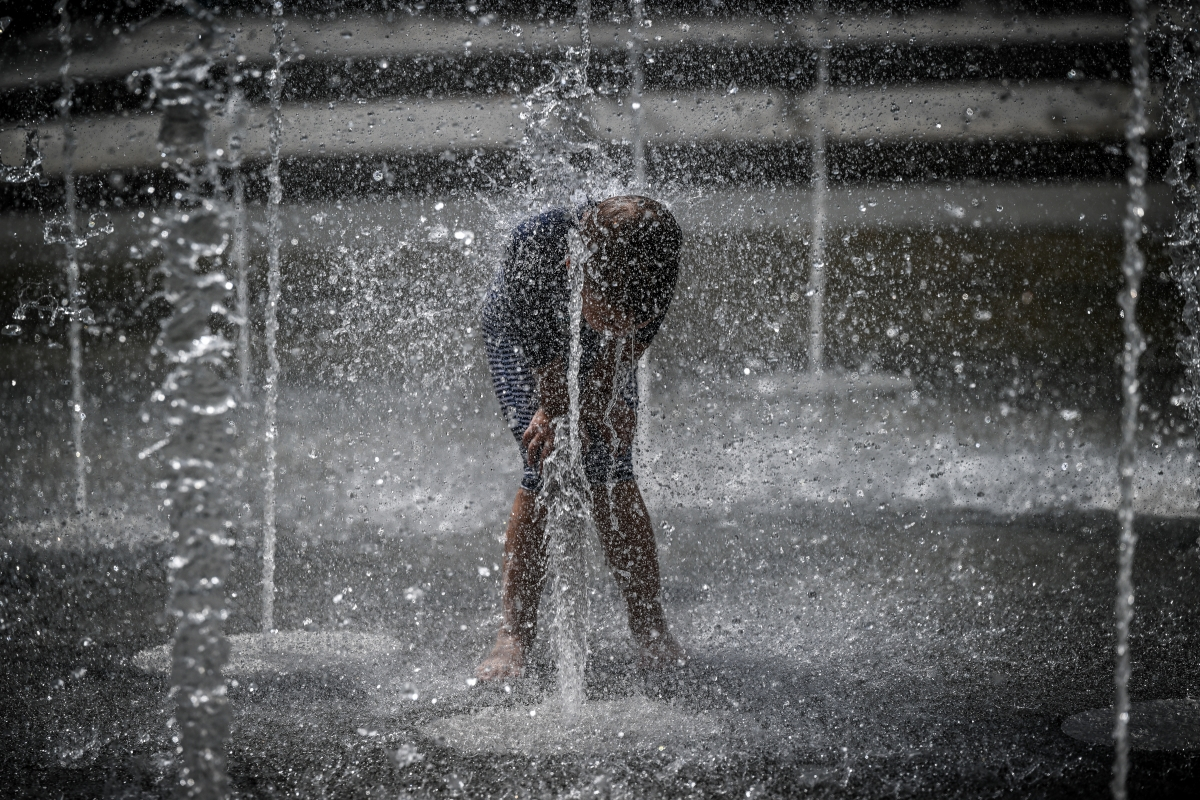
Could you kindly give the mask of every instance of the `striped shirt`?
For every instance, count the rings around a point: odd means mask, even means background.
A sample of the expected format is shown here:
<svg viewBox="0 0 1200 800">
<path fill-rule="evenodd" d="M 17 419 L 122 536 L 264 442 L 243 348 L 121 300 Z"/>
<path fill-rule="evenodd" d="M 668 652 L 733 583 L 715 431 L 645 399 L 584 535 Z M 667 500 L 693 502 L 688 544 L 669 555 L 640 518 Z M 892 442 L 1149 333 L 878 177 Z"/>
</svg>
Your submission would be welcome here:
<svg viewBox="0 0 1200 800">
<path fill-rule="evenodd" d="M 566 263 L 568 255 L 568 233 L 578 225 L 578 217 L 587 206 L 575 210 L 554 208 L 528 218 L 517 225 L 507 244 L 504 258 L 487 292 L 482 315 L 485 335 L 502 338 L 518 349 L 520 358 L 528 369 L 541 369 L 557 361 L 566 366 L 570 345 L 570 284 Z M 588 374 L 598 355 L 602 338 L 584 321 L 581 326 L 581 374 Z M 666 315 L 666 307 L 647 324 L 633 334 L 639 343 L 648 345 L 656 335 Z"/>
</svg>

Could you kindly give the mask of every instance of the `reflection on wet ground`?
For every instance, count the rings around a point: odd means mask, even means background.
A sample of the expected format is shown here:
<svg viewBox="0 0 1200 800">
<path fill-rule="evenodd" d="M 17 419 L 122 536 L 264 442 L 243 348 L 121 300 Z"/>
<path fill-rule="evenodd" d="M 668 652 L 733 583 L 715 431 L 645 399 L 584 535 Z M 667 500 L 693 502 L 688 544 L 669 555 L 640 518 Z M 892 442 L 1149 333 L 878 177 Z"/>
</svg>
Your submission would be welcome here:
<svg viewBox="0 0 1200 800">
<path fill-rule="evenodd" d="M 256 575 L 246 563 L 236 572 L 233 677 L 235 786 L 252 794 L 467 796 L 785 796 L 809 790 L 830 796 L 1098 795 L 1107 784 L 1111 747 L 1078 742 L 1062 732 L 1063 719 L 1111 701 L 1111 578 L 1115 556 L 1115 519 L 1106 511 L 1007 515 L 911 505 L 856 513 L 828 503 L 773 504 L 735 503 L 725 510 L 658 508 L 668 614 L 693 658 L 681 671 L 645 676 L 636 672 L 615 589 L 601 571 L 593 584 L 589 707 L 572 720 L 555 711 L 551 655 L 540 648 L 531 675 L 504 687 L 473 685 L 470 677 L 495 628 L 498 548 L 491 528 L 419 536 L 361 535 L 304 543 L 282 535 L 278 572 L 281 636 L 273 644 L 252 633 Z M 65 545 L 50 528 L 5 528 L 5 771 L 14 795 L 159 792 L 170 754 L 165 685 L 151 648 L 165 643 L 163 554 L 152 544 Z M 1195 525 L 1188 519 L 1142 519 L 1132 697 L 1140 702 L 1195 696 L 1200 676 L 1193 654 L 1200 606 Z M 1179 749 L 1134 752 L 1133 791 L 1175 793 L 1198 779 L 1200 755 Z"/>
<path fill-rule="evenodd" d="M 1065 390 L 1052 405 L 1031 406 L 1010 392 L 957 399 L 916 379 L 867 371 L 832 372 L 822 383 L 760 361 L 726 372 L 672 373 L 665 356 L 651 363 L 638 468 L 658 531 L 669 619 L 693 658 L 681 672 L 644 676 L 637 672 L 615 589 L 599 563 L 593 570 L 588 707 L 569 720 L 555 707 L 553 658 L 542 636 L 529 677 L 496 687 L 469 684 L 498 624 L 499 537 L 518 476 L 517 453 L 466 339 L 430 347 L 430 361 L 458 365 L 429 380 L 379 380 L 369 368 L 340 380 L 283 383 L 281 403 L 277 637 L 264 640 L 259 631 L 260 432 L 253 413 L 239 420 L 245 462 L 230 601 L 233 782 L 246 795 L 659 796 L 1099 795 L 1108 781 L 1111 747 L 1068 737 L 1063 722 L 1111 704 L 1112 596 L 1116 558 L 1114 414 Z M 154 658 L 169 641 L 165 572 L 169 552 L 151 464 L 136 457 L 156 436 L 137 416 L 154 380 L 141 348 L 89 351 L 92 517 L 82 523 L 54 516 L 70 496 L 71 478 L 50 350 L 39 349 L 0 398 L 11 427 L 3 474 L 10 489 L 0 530 L 0 697 L 4 786 L 14 796 L 160 795 L 172 771 L 167 682 Z M 1142 703 L 1196 697 L 1197 566 L 1193 434 L 1176 420 L 1148 415 L 1141 456 L 1133 699 Z M 1170 794 L 1197 780 L 1200 756 L 1179 748 L 1135 751 L 1131 791 Z M 14 364 L 34 350 L 10 349 Z"/>
</svg>

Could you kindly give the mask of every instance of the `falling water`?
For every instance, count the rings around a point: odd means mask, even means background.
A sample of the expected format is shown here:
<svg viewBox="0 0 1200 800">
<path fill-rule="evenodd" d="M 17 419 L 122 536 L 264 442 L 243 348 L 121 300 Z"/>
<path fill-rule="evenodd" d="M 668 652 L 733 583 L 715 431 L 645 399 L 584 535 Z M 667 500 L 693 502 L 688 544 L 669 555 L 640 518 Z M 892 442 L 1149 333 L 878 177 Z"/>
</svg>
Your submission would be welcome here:
<svg viewBox="0 0 1200 800">
<path fill-rule="evenodd" d="M 643 129 L 644 117 L 643 99 L 644 89 L 643 48 L 644 0 L 631 0 L 631 19 L 632 29 L 630 45 L 627 51 L 630 80 L 630 103 L 632 126 L 632 189 L 636 192 L 644 192 L 647 187 L 645 148 Z M 638 382 L 641 408 L 647 409 L 650 402 L 650 374 L 649 351 L 647 350 L 638 362 Z M 647 413 L 639 414 L 636 439 L 644 444 L 648 438 Z"/>
<path fill-rule="evenodd" d="M 579 158 L 600 155 L 585 104 L 592 92 L 586 80 L 590 57 L 590 41 L 589 24 L 591 9 L 591 0 L 577 0 L 577 20 L 580 31 L 580 45 L 566 47 L 562 62 L 551 64 L 553 75 L 550 80 L 536 88 L 525 100 L 526 113 L 521 116 L 529 120 L 520 149 L 520 156 L 525 162 L 530 173 L 530 186 L 534 191 L 534 199 L 538 204 L 576 202 L 583 199 L 585 182 L 581 174 Z"/>
<path fill-rule="evenodd" d="M 83 402 L 81 332 L 81 304 L 80 267 L 78 254 L 79 236 L 75 178 L 73 165 L 76 140 L 71 115 L 74 91 L 70 70 L 72 57 L 71 22 L 66 7 L 66 0 L 59 0 L 57 9 L 60 15 L 59 41 L 63 51 L 63 63 L 61 68 L 62 94 L 58 102 L 59 115 L 63 123 L 64 141 L 64 203 L 65 235 L 63 239 L 66 264 L 69 354 L 71 393 L 72 450 L 75 468 L 75 508 L 77 513 L 84 514 L 87 510 L 87 462 L 84 456 L 83 433 L 85 415 Z"/>
<path fill-rule="evenodd" d="M 175 699 L 175 713 L 171 723 L 176 749 L 180 795 L 195 798 L 227 797 L 226 752 L 231 717 L 222 673 L 229 651 L 222 625 L 227 616 L 225 589 L 231 564 L 232 523 L 228 517 L 226 487 L 235 473 L 234 428 L 229 417 L 237 405 L 235 389 L 225 377 L 232 344 L 210 323 L 214 316 L 226 323 L 233 323 L 226 305 L 233 287 L 221 270 L 229 239 L 230 206 L 222 200 L 219 167 L 211 142 L 210 112 L 222 101 L 210 75 L 219 32 L 210 13 L 191 2 L 182 3 L 192 15 L 207 23 L 207 31 L 177 56 L 171 66 L 150 71 L 162 125 L 159 140 L 163 157 L 174 169 L 182 187 L 175 195 L 177 204 L 154 218 L 153 246 L 161 251 L 162 295 L 174 308 L 156 340 L 155 351 L 166 359 L 170 371 L 152 400 L 163 404 L 168 436 L 140 455 L 158 452 L 167 475 L 161 483 L 176 555 L 171 559 L 169 612 L 177 619 L 171 665 L 171 693 Z"/>
<path fill-rule="evenodd" d="M 1127 175 L 1129 196 L 1124 224 L 1125 249 L 1122 266 L 1126 284 L 1119 296 L 1125 339 L 1122 382 L 1123 395 L 1122 438 L 1118 461 L 1120 490 L 1118 513 L 1120 529 L 1116 611 L 1116 649 L 1114 726 L 1115 754 L 1111 787 L 1115 800 L 1125 800 L 1129 760 L 1128 722 L 1130 704 L 1128 690 L 1130 671 L 1129 633 L 1133 614 L 1134 592 L 1132 581 L 1132 566 L 1136 541 L 1133 504 L 1137 453 L 1136 442 L 1140 396 L 1138 377 L 1138 360 L 1145 347 L 1144 337 L 1136 319 L 1137 298 L 1146 263 L 1139 246 L 1147 203 L 1145 184 L 1147 177 L 1148 156 L 1143 137 L 1147 129 L 1146 104 L 1149 94 L 1149 64 L 1146 40 L 1149 23 L 1145 0 L 1131 0 L 1132 18 L 1129 34 L 1133 89 L 1132 107 L 1126 128 L 1127 152 L 1131 162 Z"/>
<path fill-rule="evenodd" d="M 1170 77 L 1166 98 L 1167 121 L 1172 142 L 1170 164 L 1167 179 L 1174 189 L 1175 226 L 1170 242 L 1173 277 L 1179 286 L 1184 299 L 1183 314 L 1187 335 L 1181 337 L 1178 344 L 1179 354 L 1187 371 L 1190 392 L 1185 395 L 1183 403 L 1194 421 L 1200 422 L 1200 15 L 1195 8 L 1184 6 L 1181 17 L 1173 26 L 1170 48 Z"/>
<path fill-rule="evenodd" d="M 248 398 L 250 391 L 250 343 L 248 265 L 248 227 L 245 194 L 245 181 L 241 163 L 242 153 L 241 133 L 245 128 L 247 120 L 247 104 L 244 95 L 239 88 L 231 88 L 227 112 L 232 123 L 228 143 L 234 217 L 232 248 L 232 259 L 236 272 L 236 313 L 239 321 L 238 340 L 238 371 L 239 385 L 243 398 Z M 235 69 L 231 61 L 231 78 L 236 80 Z"/>
<path fill-rule="evenodd" d="M 277 351 L 277 311 L 280 298 L 280 261 L 281 229 L 280 206 L 282 195 L 280 175 L 280 154 L 282 135 L 281 101 L 284 59 L 282 46 L 285 23 L 282 17 L 282 2 L 275 2 L 273 6 L 273 40 L 271 52 L 274 64 L 270 79 L 269 158 L 268 175 L 269 185 L 268 208 L 268 291 L 265 336 L 267 359 L 265 411 L 265 432 L 266 454 L 263 537 L 262 628 L 268 632 L 274 629 L 276 518 L 276 454 L 278 381 L 280 369 Z"/>
<path fill-rule="evenodd" d="M 543 487 L 539 499 L 547 510 L 546 529 L 550 547 L 555 618 L 552 625 L 561 699 L 566 714 L 573 714 L 584 701 L 584 670 L 586 663 L 587 617 L 587 567 L 586 548 L 590 519 L 587 482 L 583 474 L 579 435 L 579 375 L 582 269 L 572 272 L 571 311 L 571 345 L 568 369 L 568 388 L 571 400 L 568 419 L 557 423 L 555 451 L 543 464 Z M 576 5 L 581 45 L 567 47 L 561 64 L 553 65 L 554 77 L 534 90 L 526 102 L 530 118 L 520 152 L 530 171 L 531 198 L 537 205 L 579 203 L 586 197 L 585 184 L 577 159 L 585 153 L 597 154 L 584 103 L 591 93 L 586 81 L 590 53 L 590 0 L 579 0 Z M 578 236 L 571 235 L 571 264 L 579 268 L 584 254 Z"/>
<path fill-rule="evenodd" d="M 630 103 L 632 126 L 632 189 L 640 192 L 646 188 L 646 170 L 643 132 L 644 110 L 642 104 L 644 89 L 644 72 L 642 63 L 644 14 L 643 0 L 631 0 L 631 37 L 627 51 L 628 66 L 630 78 Z"/>
<path fill-rule="evenodd" d="M 39 138 L 36 130 L 31 130 L 26 133 L 25 147 L 21 166 L 11 166 L 0 163 L 0 182 L 12 184 L 21 184 L 39 180 L 42 176 L 41 166 L 43 159 L 39 146 Z"/>
<path fill-rule="evenodd" d="M 825 108 L 829 77 L 828 72 L 828 58 L 829 48 L 826 13 L 824 0 L 813 3 L 817 29 L 816 40 L 818 57 L 812 147 L 812 179 L 813 185 L 811 242 L 810 247 L 810 271 L 808 293 L 810 299 L 808 357 L 809 370 L 818 375 L 824 368 L 824 348 L 825 250 L 827 191 L 828 178 L 827 173 L 825 137 Z"/>
<path fill-rule="evenodd" d="M 588 577 L 587 544 L 591 535 L 592 523 L 589 511 L 589 489 L 583 471 L 579 422 L 580 406 L 579 368 L 582 349 L 579 332 L 582 321 L 583 249 L 579 237 L 573 234 L 571 238 L 571 320 L 572 338 L 568 362 L 569 415 L 556 423 L 556 447 L 543 466 L 543 486 L 540 498 L 546 509 L 553 582 L 552 586 L 555 614 L 552 627 L 560 696 L 564 711 L 568 716 L 576 713 L 585 701 L 584 678 L 587 657 L 588 599 L 587 595 Z"/>
</svg>

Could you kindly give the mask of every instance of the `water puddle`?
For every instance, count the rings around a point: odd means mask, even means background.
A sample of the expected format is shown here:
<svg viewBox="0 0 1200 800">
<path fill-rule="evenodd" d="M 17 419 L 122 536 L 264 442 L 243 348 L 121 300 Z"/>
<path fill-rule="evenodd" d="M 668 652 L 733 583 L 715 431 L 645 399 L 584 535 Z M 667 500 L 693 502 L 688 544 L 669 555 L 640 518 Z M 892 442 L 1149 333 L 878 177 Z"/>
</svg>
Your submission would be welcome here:
<svg viewBox="0 0 1200 800">
<path fill-rule="evenodd" d="M 382 672 L 394 669 L 401 654 L 408 651 L 398 639 L 390 636 L 354 631 L 307 632 L 302 631 L 238 634 L 229 637 L 231 655 L 223 670 L 228 677 L 242 677 L 265 673 L 283 674 L 306 670 L 322 670 L 335 669 L 342 672 Z M 148 672 L 166 675 L 170 668 L 170 645 L 162 645 L 141 651 L 132 659 L 136 667 Z"/>
<path fill-rule="evenodd" d="M 559 700 L 536 706 L 491 707 L 434 720 L 421 727 L 422 732 L 457 750 L 469 753 L 520 753 L 524 754 L 589 753 L 607 753 L 616 750 L 654 753 L 697 749 L 731 738 L 733 725 L 723 714 L 687 709 L 637 696 L 613 700 L 591 701 L 565 714 Z"/>
</svg>

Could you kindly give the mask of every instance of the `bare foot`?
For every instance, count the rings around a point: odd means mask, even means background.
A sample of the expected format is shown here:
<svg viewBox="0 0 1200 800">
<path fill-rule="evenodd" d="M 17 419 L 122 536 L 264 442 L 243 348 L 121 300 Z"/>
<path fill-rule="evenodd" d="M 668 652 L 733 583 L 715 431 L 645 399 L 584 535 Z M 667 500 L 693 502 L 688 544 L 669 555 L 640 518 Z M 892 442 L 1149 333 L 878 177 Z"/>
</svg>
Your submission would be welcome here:
<svg viewBox="0 0 1200 800">
<path fill-rule="evenodd" d="M 490 653 L 476 669 L 476 677 L 481 681 L 491 681 L 509 678 L 519 678 L 523 674 L 525 662 L 524 653 L 525 649 L 517 637 L 501 630 Z"/>
<path fill-rule="evenodd" d="M 641 669 L 661 669 L 667 667 L 681 667 L 687 664 L 688 657 L 686 651 L 668 631 L 650 630 L 642 635 L 635 635 L 638 652 L 638 664 Z"/>
</svg>

